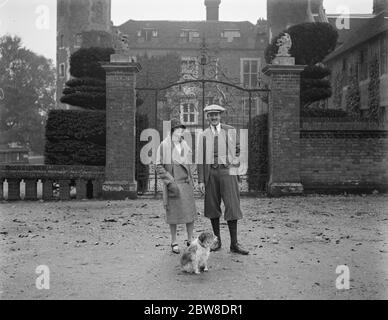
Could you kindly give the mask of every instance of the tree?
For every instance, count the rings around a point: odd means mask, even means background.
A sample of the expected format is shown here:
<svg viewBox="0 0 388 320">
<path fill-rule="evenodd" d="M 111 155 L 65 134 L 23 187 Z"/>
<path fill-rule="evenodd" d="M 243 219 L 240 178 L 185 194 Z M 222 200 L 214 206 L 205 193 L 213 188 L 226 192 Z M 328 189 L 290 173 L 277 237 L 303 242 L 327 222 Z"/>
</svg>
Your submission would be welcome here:
<svg viewBox="0 0 388 320">
<path fill-rule="evenodd" d="M 324 99 L 329 98 L 332 94 L 331 84 L 327 78 L 331 73 L 330 69 L 323 65 L 322 62 L 326 56 L 334 50 L 336 46 L 338 38 L 338 33 L 336 29 L 328 23 L 319 23 L 304 23 L 290 27 L 273 39 L 272 43 L 267 48 L 265 54 L 267 63 L 271 63 L 277 54 L 278 48 L 276 44 L 280 37 L 287 33 L 291 36 L 292 42 L 290 53 L 295 59 L 296 64 L 307 66 L 301 75 L 301 105 L 306 108 L 315 102 Z"/>
<path fill-rule="evenodd" d="M 44 144 L 44 127 L 48 110 L 54 108 L 55 104 L 55 70 L 52 61 L 29 50 L 23 46 L 20 38 L 16 36 L 4 36 L 0 38 L 0 87 L 4 95 L 0 101 L 0 143 L 4 144 L 14 142 L 29 146 L 30 150 L 38 153 L 42 153 Z"/>
<path fill-rule="evenodd" d="M 105 86 L 106 76 L 105 71 L 99 62 L 110 60 L 110 55 L 114 53 L 113 48 L 106 48 L 92 47 L 90 48 L 83 48 L 73 53 L 70 59 L 70 73 L 74 78 L 66 82 L 66 86 L 63 91 L 63 95 L 60 100 L 63 103 L 91 110 L 105 110 L 106 106 L 106 84 Z"/>
</svg>

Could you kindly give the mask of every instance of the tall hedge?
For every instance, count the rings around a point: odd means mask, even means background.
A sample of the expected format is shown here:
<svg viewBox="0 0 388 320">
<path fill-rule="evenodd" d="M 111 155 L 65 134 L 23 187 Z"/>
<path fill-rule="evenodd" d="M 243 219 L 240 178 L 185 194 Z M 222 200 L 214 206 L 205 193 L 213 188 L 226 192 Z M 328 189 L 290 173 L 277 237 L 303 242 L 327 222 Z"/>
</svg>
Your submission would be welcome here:
<svg viewBox="0 0 388 320">
<path fill-rule="evenodd" d="M 46 127 L 45 163 L 52 165 L 88 165 L 105 166 L 106 144 L 106 119 L 105 112 L 97 111 L 63 110 L 52 110 L 49 114 Z M 147 142 L 140 142 L 140 133 L 149 126 L 148 115 L 136 113 L 136 179 L 138 183 L 138 191 L 142 193 L 147 192 L 148 182 L 148 175 L 149 167 L 140 163 L 140 150 Z"/>
<path fill-rule="evenodd" d="M 45 163 L 52 165 L 88 165 L 105 166 L 106 127 L 106 119 L 105 112 L 95 111 L 63 110 L 53 110 L 49 112 L 46 128 Z"/>
<path fill-rule="evenodd" d="M 249 138 L 249 156 L 248 179 L 249 191 L 265 191 L 268 180 L 268 114 L 264 114 L 254 117 L 251 122 Z"/>
</svg>

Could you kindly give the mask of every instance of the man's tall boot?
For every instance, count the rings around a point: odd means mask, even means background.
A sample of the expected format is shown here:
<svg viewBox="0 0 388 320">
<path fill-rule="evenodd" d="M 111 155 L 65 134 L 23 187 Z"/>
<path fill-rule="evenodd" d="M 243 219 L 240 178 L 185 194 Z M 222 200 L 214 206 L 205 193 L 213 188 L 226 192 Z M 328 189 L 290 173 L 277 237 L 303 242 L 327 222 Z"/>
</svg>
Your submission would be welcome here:
<svg viewBox="0 0 388 320">
<path fill-rule="evenodd" d="M 231 252 L 243 255 L 247 255 L 250 253 L 239 245 L 237 239 L 237 220 L 232 220 L 234 221 L 228 221 L 228 224 L 230 235 L 231 244 L 230 248 Z"/>
<path fill-rule="evenodd" d="M 217 251 L 221 249 L 221 243 L 220 226 L 220 219 L 218 218 L 214 218 L 216 219 L 211 219 L 211 222 L 214 235 L 218 238 L 218 240 L 211 248 L 211 250 L 212 252 Z"/>
</svg>

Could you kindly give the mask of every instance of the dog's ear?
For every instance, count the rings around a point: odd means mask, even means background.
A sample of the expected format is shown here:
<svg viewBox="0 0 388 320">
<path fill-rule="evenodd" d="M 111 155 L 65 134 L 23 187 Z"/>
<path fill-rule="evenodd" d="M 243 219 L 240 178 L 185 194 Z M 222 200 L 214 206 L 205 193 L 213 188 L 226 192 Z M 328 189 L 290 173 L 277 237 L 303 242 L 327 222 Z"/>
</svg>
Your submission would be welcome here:
<svg viewBox="0 0 388 320">
<path fill-rule="evenodd" d="M 206 239 L 206 235 L 207 234 L 203 233 L 198 237 L 198 239 L 202 244 Z"/>
</svg>

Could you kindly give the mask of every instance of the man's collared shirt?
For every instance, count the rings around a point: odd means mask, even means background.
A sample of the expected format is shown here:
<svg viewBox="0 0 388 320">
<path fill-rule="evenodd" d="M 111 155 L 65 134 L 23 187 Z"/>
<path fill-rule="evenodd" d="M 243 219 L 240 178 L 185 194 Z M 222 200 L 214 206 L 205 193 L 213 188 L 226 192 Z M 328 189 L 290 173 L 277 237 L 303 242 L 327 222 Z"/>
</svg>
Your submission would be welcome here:
<svg viewBox="0 0 388 320">
<path fill-rule="evenodd" d="M 213 134 L 216 135 L 216 134 L 220 134 L 221 132 L 221 123 L 220 123 L 215 127 L 212 125 L 210 126 Z"/>
</svg>

